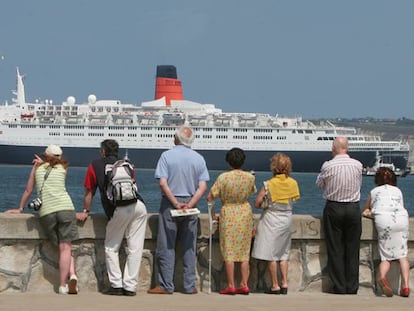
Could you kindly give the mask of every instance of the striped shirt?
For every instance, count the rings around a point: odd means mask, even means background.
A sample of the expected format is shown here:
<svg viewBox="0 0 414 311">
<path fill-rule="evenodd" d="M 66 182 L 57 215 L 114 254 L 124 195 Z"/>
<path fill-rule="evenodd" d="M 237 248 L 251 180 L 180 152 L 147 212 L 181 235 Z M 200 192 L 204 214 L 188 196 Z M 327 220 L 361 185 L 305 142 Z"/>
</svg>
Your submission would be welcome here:
<svg viewBox="0 0 414 311">
<path fill-rule="evenodd" d="M 321 171 L 316 180 L 316 185 L 320 188 L 324 190 L 323 196 L 326 200 L 338 202 L 360 202 L 360 191 L 362 183 L 362 164 L 357 160 L 353 159 L 347 154 L 340 154 L 335 156 L 332 160 L 327 161 L 321 166 Z"/>
<path fill-rule="evenodd" d="M 61 164 L 57 164 L 51 171 L 45 182 L 44 177 L 46 173 L 48 166 L 48 162 L 39 166 L 36 170 L 35 175 L 36 187 L 38 191 L 42 188 L 43 182 L 44 184 L 42 191 L 41 198 L 43 203 L 41 208 L 39 211 L 39 216 L 42 217 L 55 212 L 66 210 L 73 210 L 75 209 L 71 198 L 66 190 L 65 184 L 66 174 L 66 170 Z"/>
</svg>

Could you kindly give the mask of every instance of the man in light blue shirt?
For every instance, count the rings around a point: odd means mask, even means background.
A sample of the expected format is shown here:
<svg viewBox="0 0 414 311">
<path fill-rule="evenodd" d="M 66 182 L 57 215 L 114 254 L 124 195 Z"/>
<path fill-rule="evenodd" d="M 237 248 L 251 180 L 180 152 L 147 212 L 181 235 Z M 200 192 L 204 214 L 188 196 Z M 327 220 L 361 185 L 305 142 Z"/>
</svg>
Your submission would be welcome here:
<svg viewBox="0 0 414 311">
<path fill-rule="evenodd" d="M 193 130 L 186 125 L 177 129 L 174 142 L 176 147 L 162 153 L 157 165 L 155 176 L 159 181 L 162 197 L 158 221 L 158 231 L 156 255 L 156 262 L 158 269 L 159 286 L 147 291 L 151 294 L 173 294 L 174 288 L 175 247 L 177 238 L 181 241 L 182 245 L 184 284 L 183 292 L 187 294 L 197 294 L 195 269 L 196 251 L 197 229 L 198 219 L 197 215 L 183 216 L 172 218 L 171 209 L 187 209 L 194 208 L 207 189 L 207 181 L 209 181 L 209 175 L 204 158 L 190 147 L 194 139 Z"/>
</svg>

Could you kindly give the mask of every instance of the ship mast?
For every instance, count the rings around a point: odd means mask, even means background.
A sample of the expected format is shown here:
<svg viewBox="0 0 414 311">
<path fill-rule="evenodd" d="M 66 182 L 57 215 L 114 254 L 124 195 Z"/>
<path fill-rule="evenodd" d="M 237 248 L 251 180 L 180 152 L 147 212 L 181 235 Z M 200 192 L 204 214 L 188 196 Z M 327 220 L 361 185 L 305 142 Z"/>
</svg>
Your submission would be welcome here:
<svg viewBox="0 0 414 311">
<path fill-rule="evenodd" d="M 19 69 L 17 66 L 16 69 L 17 78 L 16 85 L 16 91 L 13 91 L 13 94 L 17 97 L 14 99 L 13 100 L 17 105 L 22 106 L 26 103 L 25 96 L 25 91 L 23 81 L 23 76 L 20 74 Z"/>
</svg>

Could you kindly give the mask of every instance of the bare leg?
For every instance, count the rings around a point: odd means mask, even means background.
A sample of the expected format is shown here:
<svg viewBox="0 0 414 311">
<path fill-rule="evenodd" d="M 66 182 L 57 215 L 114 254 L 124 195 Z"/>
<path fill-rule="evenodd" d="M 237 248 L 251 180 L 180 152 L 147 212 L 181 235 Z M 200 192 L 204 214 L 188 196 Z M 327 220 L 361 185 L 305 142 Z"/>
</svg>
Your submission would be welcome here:
<svg viewBox="0 0 414 311">
<path fill-rule="evenodd" d="M 62 242 L 60 243 L 59 244 L 59 260 L 60 282 L 60 286 L 62 287 L 66 286 L 67 279 L 69 275 L 71 266 L 71 257 L 72 259 L 71 252 L 71 243 L 69 242 Z"/>
<path fill-rule="evenodd" d="M 245 261 L 241 262 L 241 278 L 240 287 L 247 287 L 248 280 L 249 276 L 249 261 Z"/>
<path fill-rule="evenodd" d="M 401 283 L 402 288 L 409 288 L 409 282 L 410 266 L 409 262 L 407 258 L 408 257 L 404 257 L 399 259 L 401 273 L 402 281 L 402 285 Z"/>
<path fill-rule="evenodd" d="M 226 261 L 225 263 L 226 273 L 228 285 L 229 288 L 233 288 L 235 287 L 234 282 L 234 262 Z"/>
<path fill-rule="evenodd" d="M 72 275 L 76 275 L 75 267 L 74 262 L 74 258 L 75 257 L 71 256 L 70 267 L 69 275 L 72 276 Z"/>
<path fill-rule="evenodd" d="M 287 260 L 284 260 L 280 261 L 281 279 L 281 287 L 286 288 L 288 287 L 288 262 Z"/>
<path fill-rule="evenodd" d="M 271 289 L 274 290 L 279 290 L 280 288 L 278 283 L 277 274 L 277 265 L 275 261 L 269 261 L 268 264 L 268 268 L 271 279 L 272 284 Z"/>
<path fill-rule="evenodd" d="M 379 266 L 379 279 L 383 279 L 386 278 L 387 273 L 389 272 L 390 268 L 391 265 L 389 261 L 385 260 L 383 262 L 382 260 Z"/>
</svg>

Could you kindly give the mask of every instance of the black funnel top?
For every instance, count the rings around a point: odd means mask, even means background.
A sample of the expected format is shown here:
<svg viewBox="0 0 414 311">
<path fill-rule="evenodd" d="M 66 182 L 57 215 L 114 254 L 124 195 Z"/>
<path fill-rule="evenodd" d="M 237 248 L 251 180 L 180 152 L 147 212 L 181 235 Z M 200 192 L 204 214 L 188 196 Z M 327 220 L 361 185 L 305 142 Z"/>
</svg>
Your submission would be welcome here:
<svg viewBox="0 0 414 311">
<path fill-rule="evenodd" d="M 176 67 L 172 65 L 158 65 L 157 68 L 157 77 L 159 77 L 177 79 L 177 76 Z"/>
</svg>

